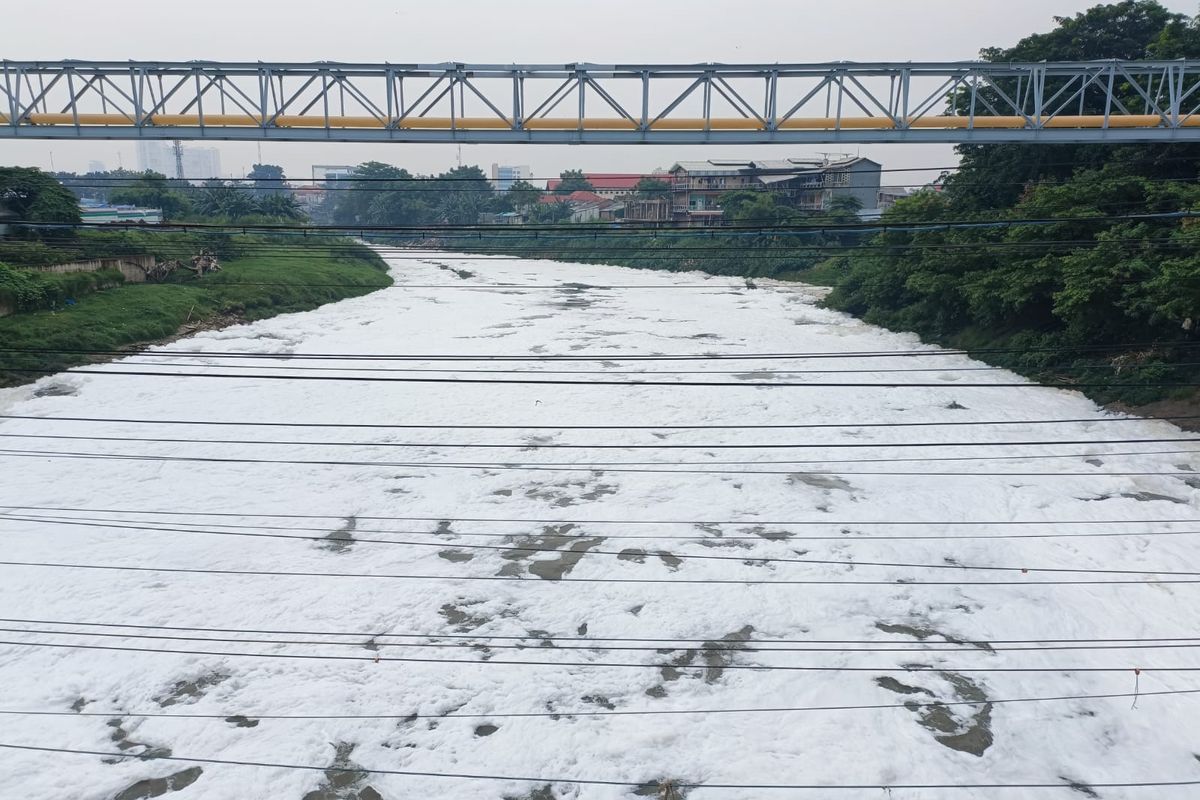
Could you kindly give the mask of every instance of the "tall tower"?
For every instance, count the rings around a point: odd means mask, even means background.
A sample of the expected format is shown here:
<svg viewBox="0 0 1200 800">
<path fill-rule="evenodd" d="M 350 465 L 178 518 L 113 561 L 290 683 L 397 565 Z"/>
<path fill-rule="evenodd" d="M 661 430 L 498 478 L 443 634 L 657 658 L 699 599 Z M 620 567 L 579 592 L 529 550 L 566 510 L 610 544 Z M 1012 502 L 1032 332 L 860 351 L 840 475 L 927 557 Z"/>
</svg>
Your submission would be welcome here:
<svg viewBox="0 0 1200 800">
<path fill-rule="evenodd" d="M 181 140 L 174 140 L 172 144 L 173 148 L 175 168 L 175 177 L 180 180 L 184 179 L 183 156 L 183 150 Z"/>
</svg>

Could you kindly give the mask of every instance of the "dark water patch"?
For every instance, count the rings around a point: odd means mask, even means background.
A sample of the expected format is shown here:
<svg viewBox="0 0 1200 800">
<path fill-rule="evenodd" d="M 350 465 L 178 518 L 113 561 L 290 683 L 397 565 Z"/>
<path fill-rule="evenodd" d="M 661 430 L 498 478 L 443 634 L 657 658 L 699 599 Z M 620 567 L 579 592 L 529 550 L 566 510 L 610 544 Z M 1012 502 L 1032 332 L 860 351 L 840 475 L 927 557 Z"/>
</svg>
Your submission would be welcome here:
<svg viewBox="0 0 1200 800">
<path fill-rule="evenodd" d="M 852 485 L 844 479 L 833 475 L 822 475 L 806 473 L 792 473 L 787 476 L 787 482 L 792 485 L 801 484 L 830 491 L 837 490 L 849 493 L 853 491 Z"/>
<path fill-rule="evenodd" d="M 497 496 L 511 497 L 513 493 L 513 489 L 502 489 L 491 492 L 492 495 Z"/>
<path fill-rule="evenodd" d="M 471 561 L 475 556 L 475 554 L 458 550 L 444 550 L 438 552 L 438 556 L 443 559 L 455 563 L 462 563 Z"/>
<path fill-rule="evenodd" d="M 497 574 L 506 577 L 517 577 L 525 573 L 533 575 L 544 580 L 558 580 L 572 571 L 588 551 L 605 541 L 603 537 L 580 537 L 569 533 L 576 526 L 569 524 L 555 526 L 545 526 L 541 535 L 514 537 L 510 540 L 514 549 L 501 551 L 501 558 L 508 561 Z M 545 557 L 554 552 L 555 557 Z"/>
<path fill-rule="evenodd" d="M 577 635 L 583 636 L 587 634 L 588 630 L 588 623 L 584 622 L 579 625 L 576 631 Z"/>
<path fill-rule="evenodd" d="M 949 696 L 944 698 L 938 692 L 928 688 L 906 684 L 888 676 L 876 678 L 875 682 L 880 687 L 904 696 L 921 695 L 931 697 L 933 701 L 905 701 L 904 706 L 916 715 L 918 724 L 930 732 L 938 743 L 951 749 L 981 757 L 993 743 L 991 724 L 992 705 L 983 690 L 969 678 L 960 674 L 948 671 L 935 673 L 951 686 Z M 959 702 L 975 704 L 966 706 L 946 704 Z"/>
<path fill-rule="evenodd" d="M 922 641 L 932 638 L 939 638 L 947 643 L 973 647 L 989 652 L 994 652 L 994 648 L 987 641 L 973 641 L 960 638 L 945 633 L 927 625 L 922 626 L 903 624 L 894 624 L 882 622 L 876 622 L 875 627 L 879 630 L 888 633 L 904 635 L 912 637 Z"/>
<path fill-rule="evenodd" d="M 475 277 L 475 273 L 467 270 L 455 268 L 443 263 L 431 262 L 441 270 L 450 272 L 454 274 L 459 278 L 465 280 Z"/>
<path fill-rule="evenodd" d="M 499 730 L 499 726 L 484 723 L 475 727 L 474 734 L 477 737 L 485 737 L 490 736 Z"/>
<path fill-rule="evenodd" d="M 1183 478 L 1176 478 L 1183 483 L 1191 488 L 1196 489 L 1200 489 L 1200 478 L 1187 477 Z"/>
<path fill-rule="evenodd" d="M 74 396 L 78 394 L 79 388 L 69 384 L 56 382 L 38 388 L 33 391 L 33 396 L 39 398 L 46 397 L 69 396 Z"/>
<path fill-rule="evenodd" d="M 509 795 L 504 795 L 503 800 L 556 800 L 556 796 L 554 793 L 550 784 L 546 784 L 536 788 L 525 794 L 519 796 Z"/>
<path fill-rule="evenodd" d="M 529 637 L 538 641 L 538 647 L 545 648 L 551 648 L 555 647 L 553 640 L 553 636 L 549 631 L 537 629 L 529 629 L 527 632 Z"/>
<path fill-rule="evenodd" d="M 618 489 L 617 485 L 600 482 L 603 472 L 596 471 L 592 473 L 590 478 L 584 478 L 551 484 L 539 483 L 524 492 L 526 497 L 545 501 L 556 507 L 572 506 L 584 501 L 594 501 L 606 496 L 616 494 Z"/>
<path fill-rule="evenodd" d="M 473 606 L 480 605 L 486 601 L 480 600 L 446 603 L 439 609 L 439 613 L 450 625 L 455 626 L 456 632 L 468 632 L 478 628 L 492 621 L 497 615 L 491 615 L 480 613 L 475 613 L 468 610 Z M 506 608 L 497 616 L 504 617 L 512 617 L 517 614 L 514 610 Z"/>
<path fill-rule="evenodd" d="M 193 784 L 201 775 L 203 771 L 200 766 L 193 766 L 160 778 L 146 779 L 136 782 L 114 796 L 112 800 L 149 800 L 173 792 L 181 790 Z"/>
<path fill-rule="evenodd" d="M 80 696 L 70 705 L 70 709 L 76 712 L 80 712 L 87 705 L 93 701 L 85 699 L 84 697 Z"/>
<path fill-rule="evenodd" d="M 737 652 L 744 649 L 755 629 L 752 625 L 745 625 L 740 629 L 725 635 L 719 639 L 705 641 L 702 647 L 679 650 L 667 648 L 658 650 L 660 654 L 667 655 L 676 654 L 664 664 L 660 664 L 660 676 L 664 684 L 674 682 L 686 677 L 697 679 L 703 678 L 705 683 L 712 684 L 716 682 L 724 675 L 726 668 L 734 662 Z"/>
<path fill-rule="evenodd" d="M 1090 798 L 1100 798 L 1100 794 L 1091 786 L 1084 782 L 1076 780 L 1060 775 L 1059 779 L 1065 782 L 1067 788 Z"/>
<path fill-rule="evenodd" d="M 250 728 L 257 727 L 260 721 L 257 719 L 249 718 L 243 715 L 233 715 L 224 719 L 225 722 L 229 723 L 241 728 Z"/>
<path fill-rule="evenodd" d="M 168 757 L 172 755 L 172 751 L 169 747 L 152 745 L 132 739 L 129 731 L 124 728 L 124 720 L 118 717 L 107 721 L 107 726 L 111 728 L 110 739 L 118 750 L 123 753 L 134 750 L 138 752 L 128 754 L 144 760 L 149 760 Z M 122 758 L 103 758 L 104 763 L 111 764 L 119 763 Z"/>
<path fill-rule="evenodd" d="M 633 794 L 640 797 L 651 797 L 660 800 L 683 800 L 691 789 L 681 788 L 680 784 L 686 783 L 680 779 L 662 778 L 640 784 L 634 789 Z"/>
<path fill-rule="evenodd" d="M 357 518 L 353 516 L 348 516 L 342 526 L 324 537 L 324 543 L 318 546 L 333 553 L 344 553 L 349 551 L 354 543 L 353 532 L 357 526 Z"/>
<path fill-rule="evenodd" d="M 1089 458 L 1085 459 L 1085 463 L 1097 467 L 1103 466 L 1104 463 L 1102 459 L 1098 458 Z"/>
<path fill-rule="evenodd" d="M 1075 498 L 1089 502 L 1097 502 L 1117 498 L 1129 499 L 1141 502 L 1163 501 L 1175 504 L 1187 505 L 1189 501 L 1171 496 L 1145 491 L 1139 492 L 1124 492 L 1116 494 L 1103 494 L 1090 497 Z"/>
<path fill-rule="evenodd" d="M 731 376 L 739 380 L 750 381 L 763 381 L 772 380 L 778 377 L 778 373 L 768 370 L 760 370 L 751 372 L 735 373 Z"/>
<path fill-rule="evenodd" d="M 719 334 L 713 333 L 699 333 L 688 336 L 687 338 L 695 340 L 714 340 L 719 341 L 723 338 Z"/>
<path fill-rule="evenodd" d="M 644 604 L 639 604 L 629 608 L 627 612 L 635 616 L 638 616 L 644 608 Z"/>
<path fill-rule="evenodd" d="M 626 548 L 618 553 L 617 560 L 626 561 L 630 561 L 640 564 L 645 563 L 646 551 L 638 548 Z"/>
<path fill-rule="evenodd" d="M 943 408 L 951 410 L 967 410 L 968 407 L 961 404 L 956 401 L 952 401 L 949 403 L 944 405 Z"/>
<path fill-rule="evenodd" d="M 607 696 L 596 694 L 588 695 L 580 697 L 581 701 L 592 705 L 596 705 L 608 710 L 615 710 L 616 706 Z"/>
<path fill-rule="evenodd" d="M 762 526 L 753 527 L 742 529 L 742 532 L 749 534 L 758 536 L 769 541 L 781 541 L 789 539 L 796 535 L 794 532 L 784 531 L 776 531 L 768 530 Z"/>
<path fill-rule="evenodd" d="M 349 742 L 334 742 L 335 753 L 333 762 L 325 772 L 325 780 L 318 788 L 304 795 L 302 800 L 382 800 L 382 795 L 366 783 L 371 775 L 351 760 L 351 755 L 357 745 Z"/>
<path fill-rule="evenodd" d="M 213 671 L 199 676 L 190 680 L 180 680 L 173 684 L 171 688 L 153 700 L 161 707 L 168 707 L 183 702 L 188 702 L 196 700 L 204 696 L 208 690 L 231 678 L 230 674 L 218 671 Z"/>
</svg>

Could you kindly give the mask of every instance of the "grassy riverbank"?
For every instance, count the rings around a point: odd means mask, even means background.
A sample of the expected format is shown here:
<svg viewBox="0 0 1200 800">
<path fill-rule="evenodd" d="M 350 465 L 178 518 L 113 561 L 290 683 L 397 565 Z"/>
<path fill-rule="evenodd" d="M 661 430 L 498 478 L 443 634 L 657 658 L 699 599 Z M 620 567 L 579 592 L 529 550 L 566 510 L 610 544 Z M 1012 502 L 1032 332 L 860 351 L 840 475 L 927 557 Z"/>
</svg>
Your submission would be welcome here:
<svg viewBox="0 0 1200 800">
<path fill-rule="evenodd" d="M 333 251 L 300 251 L 291 246 L 260 243 L 243 249 L 234 259 L 223 260 L 221 273 L 169 283 L 125 284 L 79 298 L 75 304 L 52 310 L 18 313 L 0 319 L 0 350 L 109 350 L 130 349 L 193 330 L 257 320 L 284 313 L 304 311 L 345 298 L 359 296 L 392 284 L 382 260 L 367 247 L 343 247 Z M 93 356 L 64 352 L 29 353 L 0 351 L 0 385 L 14 385 L 34 380 L 42 375 L 94 360 Z"/>
</svg>

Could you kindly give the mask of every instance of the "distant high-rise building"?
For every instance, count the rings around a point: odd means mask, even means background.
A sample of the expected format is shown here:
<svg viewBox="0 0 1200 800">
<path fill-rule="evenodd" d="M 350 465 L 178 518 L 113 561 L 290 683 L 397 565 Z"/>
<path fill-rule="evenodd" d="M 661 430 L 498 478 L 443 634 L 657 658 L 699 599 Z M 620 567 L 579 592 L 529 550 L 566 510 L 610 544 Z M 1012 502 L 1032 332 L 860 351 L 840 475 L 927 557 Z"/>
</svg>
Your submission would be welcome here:
<svg viewBox="0 0 1200 800">
<path fill-rule="evenodd" d="M 138 168 L 143 171 L 153 171 L 171 178 L 176 177 L 176 166 L 173 146 L 169 141 L 141 140 L 137 144 Z M 184 178 L 194 180 L 219 177 L 221 173 L 219 152 L 216 148 L 184 146 L 182 152 Z"/>
<path fill-rule="evenodd" d="M 90 173 L 98 173 L 107 171 L 104 161 L 94 160 L 89 160 L 87 170 Z"/>
<path fill-rule="evenodd" d="M 527 180 L 532 177 L 532 171 L 528 165 L 501 165 L 495 163 L 491 164 L 491 182 L 496 191 L 507 191 L 517 180 Z"/>
</svg>

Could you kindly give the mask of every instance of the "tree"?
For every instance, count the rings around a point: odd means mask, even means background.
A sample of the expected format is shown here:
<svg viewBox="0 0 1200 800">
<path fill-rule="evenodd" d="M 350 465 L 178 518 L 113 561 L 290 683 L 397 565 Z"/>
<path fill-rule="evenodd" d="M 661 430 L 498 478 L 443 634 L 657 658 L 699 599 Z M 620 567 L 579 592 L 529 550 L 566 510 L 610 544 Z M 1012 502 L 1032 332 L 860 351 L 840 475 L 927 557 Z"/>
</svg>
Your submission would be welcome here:
<svg viewBox="0 0 1200 800">
<path fill-rule="evenodd" d="M 174 219 L 187 213 L 193 207 L 190 198 L 180 190 L 174 188 L 164 175 L 147 170 L 126 187 L 110 193 L 110 201 L 115 204 L 125 204 L 160 209 L 164 220 Z"/>
<path fill-rule="evenodd" d="M 650 199 L 664 199 L 670 197 L 672 191 L 671 184 L 667 181 L 651 178 L 644 178 L 639 180 L 635 187 L 635 191 L 639 197 Z"/>
<path fill-rule="evenodd" d="M 409 183 L 413 176 L 404 169 L 375 161 L 359 164 L 345 186 L 340 185 L 342 181 L 333 181 L 326 187 L 336 195 L 332 216 L 333 222 L 337 224 L 400 224 L 390 220 L 404 204 L 390 196 L 394 193 L 406 192 L 414 187 Z"/>
<path fill-rule="evenodd" d="M 436 192 L 435 201 L 439 218 L 446 223 L 457 224 L 473 224 L 478 222 L 479 216 L 491 203 L 493 189 L 482 169 L 477 166 L 458 166 L 443 173 L 430 181 L 428 188 Z"/>
<path fill-rule="evenodd" d="M 286 177 L 281 166 L 269 164 L 254 164 L 251 171 L 246 177 L 254 182 L 254 193 L 260 196 L 268 194 L 280 194 L 286 189 Z"/>
<path fill-rule="evenodd" d="M 305 214 L 295 199 L 290 195 L 279 193 L 271 193 L 257 199 L 257 213 L 268 216 L 285 220 L 300 220 L 305 218 Z"/>
<path fill-rule="evenodd" d="M 525 180 L 517 180 L 511 184 L 506 194 L 515 209 L 520 210 L 538 203 L 544 192 Z"/>
<path fill-rule="evenodd" d="M 36 168 L 6 167 L 0 169 L 0 204 L 14 214 L 19 221 L 77 223 L 81 218 L 78 202 L 74 194 L 50 175 Z"/>
<path fill-rule="evenodd" d="M 248 190 L 238 187 L 224 185 L 208 187 L 203 190 L 197 199 L 195 207 L 198 212 L 206 216 L 236 220 L 258 213 L 259 205 L 252 193 Z"/>
<path fill-rule="evenodd" d="M 565 222 L 570 220 L 572 213 L 571 203 L 562 200 L 551 202 L 544 202 L 532 207 L 529 213 L 530 221 L 535 222 L 552 224 Z"/>
<path fill-rule="evenodd" d="M 554 194 L 569 194 L 576 191 L 593 191 L 594 187 L 586 178 L 582 170 L 566 170 L 560 173 L 560 182 L 554 189 Z"/>
</svg>

